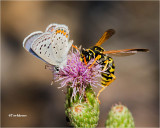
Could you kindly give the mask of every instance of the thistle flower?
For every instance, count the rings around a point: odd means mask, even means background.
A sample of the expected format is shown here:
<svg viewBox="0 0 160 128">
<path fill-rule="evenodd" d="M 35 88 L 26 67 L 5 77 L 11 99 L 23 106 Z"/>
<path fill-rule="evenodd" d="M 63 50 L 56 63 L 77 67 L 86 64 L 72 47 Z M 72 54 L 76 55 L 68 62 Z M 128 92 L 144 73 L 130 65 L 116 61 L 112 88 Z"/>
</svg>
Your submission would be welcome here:
<svg viewBox="0 0 160 128">
<path fill-rule="evenodd" d="M 59 81 L 61 81 L 61 85 L 60 88 L 65 86 L 69 86 L 69 87 L 73 88 L 73 90 L 72 97 L 79 93 L 81 97 L 84 95 L 85 90 L 88 85 L 96 87 L 98 85 L 102 86 L 98 83 L 98 78 L 101 77 L 101 73 L 100 75 L 101 69 L 101 65 L 100 65 L 96 63 L 90 68 L 89 67 L 93 62 L 95 60 L 91 60 L 87 65 L 83 62 L 80 59 L 80 54 L 78 50 L 77 49 L 74 53 L 73 50 L 72 48 L 72 50 L 68 56 L 67 64 L 64 68 L 59 70 L 59 72 L 55 72 L 54 75 L 55 76 L 54 78 L 56 82 Z"/>
<path fill-rule="evenodd" d="M 98 83 L 98 78 L 102 77 L 101 76 L 101 67 L 102 66 L 97 63 L 93 64 L 92 68 L 89 66 L 93 63 L 94 59 L 89 61 L 87 65 L 83 62 L 79 59 L 81 59 L 80 52 L 77 50 L 73 52 L 73 48 L 72 51 L 68 54 L 67 59 L 67 65 L 62 69 L 61 67 L 58 72 L 54 72 L 55 68 L 56 67 L 51 66 L 50 69 L 53 70 L 54 74 L 54 78 L 56 82 L 61 81 L 60 84 L 61 84 L 60 88 L 67 86 L 66 100 L 65 105 L 65 112 L 66 116 L 69 120 L 70 124 L 71 125 L 75 127 L 96 127 L 98 123 L 99 117 L 99 104 L 97 100 L 94 91 L 92 90 L 92 86 L 97 87 L 97 85 L 101 86 L 102 85 Z"/>
</svg>

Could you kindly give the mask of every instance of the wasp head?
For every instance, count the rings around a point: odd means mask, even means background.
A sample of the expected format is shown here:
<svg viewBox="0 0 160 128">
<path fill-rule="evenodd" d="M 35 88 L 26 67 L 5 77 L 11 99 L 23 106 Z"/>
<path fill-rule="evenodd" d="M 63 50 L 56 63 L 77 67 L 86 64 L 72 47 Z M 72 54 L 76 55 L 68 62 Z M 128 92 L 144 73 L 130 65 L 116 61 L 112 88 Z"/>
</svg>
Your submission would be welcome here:
<svg viewBox="0 0 160 128">
<path fill-rule="evenodd" d="M 84 63 L 84 59 L 85 57 L 87 63 L 88 62 L 93 58 L 94 58 L 94 52 L 90 49 L 82 49 L 81 58 L 81 59 Z"/>
</svg>

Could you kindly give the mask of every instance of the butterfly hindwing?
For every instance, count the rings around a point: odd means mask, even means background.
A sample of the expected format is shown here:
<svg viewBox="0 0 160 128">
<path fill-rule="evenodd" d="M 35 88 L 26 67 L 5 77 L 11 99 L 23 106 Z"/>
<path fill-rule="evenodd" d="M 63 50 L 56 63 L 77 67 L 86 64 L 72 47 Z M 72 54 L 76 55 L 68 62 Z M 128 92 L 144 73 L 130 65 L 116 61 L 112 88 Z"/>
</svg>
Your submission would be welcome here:
<svg viewBox="0 0 160 128">
<path fill-rule="evenodd" d="M 52 43 L 51 38 L 51 34 L 49 33 L 43 33 L 41 36 L 34 40 L 33 44 L 31 46 L 32 50 L 40 57 L 48 63 L 53 65 L 57 65 L 59 64 L 54 61 L 53 49 L 51 43 Z"/>
</svg>

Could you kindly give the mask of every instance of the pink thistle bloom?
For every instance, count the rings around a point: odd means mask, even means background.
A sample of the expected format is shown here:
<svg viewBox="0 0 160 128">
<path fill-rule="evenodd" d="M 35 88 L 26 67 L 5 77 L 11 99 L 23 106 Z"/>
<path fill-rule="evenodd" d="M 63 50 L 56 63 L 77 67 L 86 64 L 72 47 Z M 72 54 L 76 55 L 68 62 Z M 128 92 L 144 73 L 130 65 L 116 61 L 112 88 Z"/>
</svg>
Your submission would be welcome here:
<svg viewBox="0 0 160 128">
<path fill-rule="evenodd" d="M 80 59 L 80 54 L 78 50 L 74 52 L 73 53 L 73 49 L 68 55 L 67 65 L 62 69 L 59 70 L 59 72 L 55 72 L 54 75 L 55 76 L 54 78 L 56 82 L 59 81 L 61 81 L 61 87 L 59 88 L 66 86 L 71 86 L 69 87 L 73 88 L 73 92 L 72 96 L 75 96 L 78 92 L 81 96 L 84 95 L 85 90 L 87 86 L 92 86 L 97 87 L 97 85 L 101 86 L 98 81 L 98 78 L 101 77 L 101 71 L 102 73 L 101 65 L 100 65 L 96 63 L 90 68 L 88 67 L 93 63 L 94 59 L 90 60 L 90 61 L 87 65 L 83 62 Z"/>
</svg>

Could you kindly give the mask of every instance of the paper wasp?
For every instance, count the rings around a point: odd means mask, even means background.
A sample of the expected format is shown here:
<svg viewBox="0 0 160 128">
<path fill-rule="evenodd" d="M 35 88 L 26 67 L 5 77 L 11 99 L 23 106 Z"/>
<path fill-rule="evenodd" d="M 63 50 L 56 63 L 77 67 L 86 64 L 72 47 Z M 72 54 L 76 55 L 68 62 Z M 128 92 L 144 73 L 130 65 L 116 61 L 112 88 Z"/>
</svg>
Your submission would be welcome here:
<svg viewBox="0 0 160 128">
<path fill-rule="evenodd" d="M 87 49 L 83 49 L 81 53 L 81 60 L 86 64 L 92 59 L 94 58 L 94 62 L 91 64 L 89 68 L 95 63 L 97 62 L 97 63 L 102 65 L 102 70 L 101 77 L 102 75 L 101 83 L 103 87 L 98 93 L 97 95 L 97 99 L 100 104 L 100 102 L 98 98 L 101 92 L 115 80 L 116 78 L 114 74 L 115 69 L 115 65 L 113 59 L 108 55 L 122 56 L 126 56 L 136 54 L 138 52 L 147 52 L 150 50 L 146 49 L 129 49 L 117 50 L 105 51 L 101 46 L 102 44 L 114 34 L 115 34 L 115 30 L 111 29 L 110 29 L 106 31 L 95 45 Z"/>
</svg>

